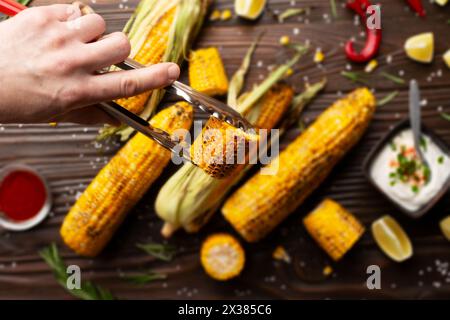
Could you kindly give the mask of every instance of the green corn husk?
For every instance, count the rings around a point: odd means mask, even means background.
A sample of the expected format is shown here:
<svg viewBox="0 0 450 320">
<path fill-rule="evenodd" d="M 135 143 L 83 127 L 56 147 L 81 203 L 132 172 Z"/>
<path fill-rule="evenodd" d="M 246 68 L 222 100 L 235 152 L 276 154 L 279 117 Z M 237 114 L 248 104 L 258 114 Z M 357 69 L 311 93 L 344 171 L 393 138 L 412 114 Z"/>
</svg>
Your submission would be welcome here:
<svg viewBox="0 0 450 320">
<path fill-rule="evenodd" d="M 235 174 L 224 179 L 215 179 L 211 177 L 194 165 L 190 163 L 185 163 L 164 185 L 158 195 L 156 202 L 156 212 L 165 222 L 162 231 L 163 236 L 168 237 L 172 235 L 177 229 L 182 228 L 189 232 L 197 232 L 210 218 L 222 202 L 231 187 L 235 185 L 244 175 L 251 166 L 243 166 L 242 170 L 237 170 Z M 304 107 L 324 86 L 327 81 L 324 80 L 307 88 L 305 92 L 295 97 L 292 106 L 287 112 L 290 114 L 300 114 Z M 284 73 L 274 72 L 263 83 L 273 83 L 274 84 L 281 79 Z M 261 96 L 272 87 L 261 84 L 253 90 L 264 90 Z M 252 91 L 244 100 L 255 95 Z"/>
<path fill-rule="evenodd" d="M 175 6 L 178 6 L 177 11 L 170 32 L 168 45 L 164 56 L 161 62 L 173 62 L 180 65 L 187 56 L 194 38 L 196 37 L 200 30 L 204 20 L 210 0 L 142 0 L 139 4 L 134 14 L 129 20 L 123 30 L 128 36 L 132 49 L 130 56 L 132 59 L 137 53 L 146 39 L 147 35 L 155 23 L 169 10 Z M 154 112 L 164 96 L 165 90 L 161 89 L 153 90 L 142 113 L 139 115 L 145 119 L 149 119 Z M 127 126 L 115 127 L 106 126 L 102 129 L 98 138 L 103 139 L 110 137 L 117 133 L 120 136 L 122 141 L 126 141 L 135 130 Z"/>
</svg>

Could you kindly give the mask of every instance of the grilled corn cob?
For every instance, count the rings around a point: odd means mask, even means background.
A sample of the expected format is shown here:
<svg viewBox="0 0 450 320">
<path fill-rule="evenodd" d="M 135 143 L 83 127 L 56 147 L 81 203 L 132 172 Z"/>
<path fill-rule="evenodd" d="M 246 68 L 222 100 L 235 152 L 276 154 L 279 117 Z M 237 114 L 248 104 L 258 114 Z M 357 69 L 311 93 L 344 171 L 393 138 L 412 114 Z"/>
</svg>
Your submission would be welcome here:
<svg viewBox="0 0 450 320">
<path fill-rule="evenodd" d="M 216 280 L 225 281 L 238 276 L 241 272 L 245 263 L 245 253 L 239 242 L 233 237 L 230 235 L 221 233 L 209 236 L 204 242 L 201 249 L 201 263 L 204 269 L 209 276 Z"/>
<path fill-rule="evenodd" d="M 124 146 L 98 174 L 73 206 L 63 222 L 60 232 L 65 243 L 78 254 L 86 256 L 96 256 L 108 242 L 125 217 L 128 212 L 140 199 L 158 177 L 171 158 L 171 153 L 154 141 L 139 133 L 138 133 Z M 172 133 L 178 129 L 187 129 L 191 126 L 193 115 L 192 107 L 183 101 L 163 110 L 153 117 L 150 122 L 152 126 Z"/>
<path fill-rule="evenodd" d="M 284 84 L 278 84 L 271 88 L 258 103 L 249 113 L 246 118 L 251 121 L 254 127 L 262 129 L 270 129 L 274 128 L 291 104 L 293 98 L 294 92 L 291 86 Z M 257 113 L 255 121 L 252 121 L 252 113 Z"/>
<path fill-rule="evenodd" d="M 161 62 L 164 54 L 165 54 L 168 44 L 170 29 L 175 17 L 176 7 L 173 7 L 166 12 L 156 23 L 150 30 L 145 41 L 137 53 L 134 57 L 134 60 L 144 65 L 149 65 Z M 152 91 L 149 91 L 132 97 L 120 99 L 116 102 L 135 114 L 140 114 L 143 110 L 146 103 Z"/>
<path fill-rule="evenodd" d="M 189 79 L 191 87 L 200 92 L 211 96 L 227 94 L 229 83 L 221 57 L 218 49 L 214 47 L 201 49 L 191 52 L 189 63 Z"/>
<path fill-rule="evenodd" d="M 222 209 L 223 215 L 240 234 L 249 242 L 255 242 L 264 237 L 300 205 L 311 192 L 316 189 L 327 176 L 335 165 L 360 138 L 369 124 L 375 109 L 375 99 L 372 93 L 366 88 L 356 90 L 334 104 L 329 108 L 302 134 L 266 167 L 267 172 L 277 172 L 272 175 L 265 175 L 260 172 L 254 176 L 228 199 Z"/>
<path fill-rule="evenodd" d="M 336 261 L 340 260 L 346 252 L 350 250 L 364 232 L 364 227 L 351 213 L 334 201 L 330 199 L 325 199 L 321 204 L 307 216 L 303 220 L 304 226 L 312 237 L 331 258 Z"/>
<path fill-rule="evenodd" d="M 239 164 L 243 164 L 247 163 L 248 151 L 250 147 L 250 143 L 257 143 L 259 135 L 245 132 L 229 124 L 214 117 L 210 117 L 199 136 L 195 140 L 191 147 L 190 153 L 191 161 L 212 177 L 217 178 L 223 178 L 231 174 Z"/>
</svg>

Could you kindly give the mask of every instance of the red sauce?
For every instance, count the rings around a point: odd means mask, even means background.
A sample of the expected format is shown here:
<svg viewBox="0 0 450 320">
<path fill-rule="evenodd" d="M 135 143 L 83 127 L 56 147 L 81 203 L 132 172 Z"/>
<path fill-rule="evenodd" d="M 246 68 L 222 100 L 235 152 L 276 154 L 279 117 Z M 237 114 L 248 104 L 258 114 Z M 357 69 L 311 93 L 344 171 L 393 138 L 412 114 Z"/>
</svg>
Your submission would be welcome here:
<svg viewBox="0 0 450 320">
<path fill-rule="evenodd" d="M 20 221 L 28 220 L 36 215 L 43 208 L 47 196 L 45 186 L 39 177 L 29 171 L 20 170 L 9 173 L 0 184 L 0 211 L 9 218 L 13 220 Z"/>
</svg>

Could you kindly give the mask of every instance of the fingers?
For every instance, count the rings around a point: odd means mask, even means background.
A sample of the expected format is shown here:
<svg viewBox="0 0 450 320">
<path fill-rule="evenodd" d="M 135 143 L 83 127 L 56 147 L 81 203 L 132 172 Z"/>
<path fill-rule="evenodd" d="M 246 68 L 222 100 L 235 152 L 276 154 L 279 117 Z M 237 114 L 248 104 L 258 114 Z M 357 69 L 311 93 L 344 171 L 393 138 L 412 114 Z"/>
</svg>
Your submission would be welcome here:
<svg viewBox="0 0 450 320">
<path fill-rule="evenodd" d="M 180 72 L 178 65 L 171 63 L 162 63 L 148 67 L 134 70 L 113 72 L 94 76 L 90 78 L 89 91 L 87 95 L 90 102 L 98 102 L 133 96 L 146 91 L 167 86 L 177 79 L 178 79 Z"/>
<path fill-rule="evenodd" d="M 104 111 L 98 106 L 94 105 L 70 111 L 66 113 L 52 119 L 52 121 L 57 122 L 65 122 L 81 124 L 90 125 L 107 124 L 115 126 L 121 125 L 119 121 L 112 117 Z"/>
<path fill-rule="evenodd" d="M 100 15 L 96 14 L 88 14 L 66 22 L 66 25 L 74 37 L 78 39 L 82 42 L 87 43 L 96 40 L 101 37 L 104 33 L 106 29 L 106 24 L 104 19 Z"/>
<path fill-rule="evenodd" d="M 43 10 L 51 16 L 59 20 L 60 21 L 65 22 L 63 21 L 73 20 L 81 16 L 81 11 L 79 7 L 71 4 L 54 4 L 48 6 L 42 7 L 38 7 L 39 10 Z"/>
<path fill-rule="evenodd" d="M 95 42 L 86 45 L 85 64 L 90 71 L 95 71 L 107 67 L 124 60 L 129 56 L 131 48 L 129 40 L 123 32 L 115 32 L 104 37 Z"/>
</svg>

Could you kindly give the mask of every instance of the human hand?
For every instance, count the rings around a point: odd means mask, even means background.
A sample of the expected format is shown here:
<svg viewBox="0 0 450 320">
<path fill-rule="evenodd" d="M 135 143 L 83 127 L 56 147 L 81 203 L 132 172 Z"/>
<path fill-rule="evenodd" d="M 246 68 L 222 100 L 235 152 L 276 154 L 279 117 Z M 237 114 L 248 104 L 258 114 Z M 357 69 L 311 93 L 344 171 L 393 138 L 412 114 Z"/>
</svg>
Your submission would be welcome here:
<svg viewBox="0 0 450 320">
<path fill-rule="evenodd" d="M 74 122 L 87 124 L 104 123 L 118 123 L 95 104 L 103 101 L 132 96 L 151 89 L 167 86 L 178 78 L 180 70 L 176 64 L 164 63 L 141 69 L 98 74 L 96 71 L 122 61 L 130 54 L 130 44 L 125 34 L 116 32 L 100 38 L 106 30 L 105 22 L 102 17 L 96 14 L 81 15 L 79 8 L 73 5 L 58 4 L 49 6 L 29 8 L 12 18 L 0 23 L 0 69 L 2 73 L 0 77 L 0 123 L 29 123 L 59 121 Z"/>
</svg>

